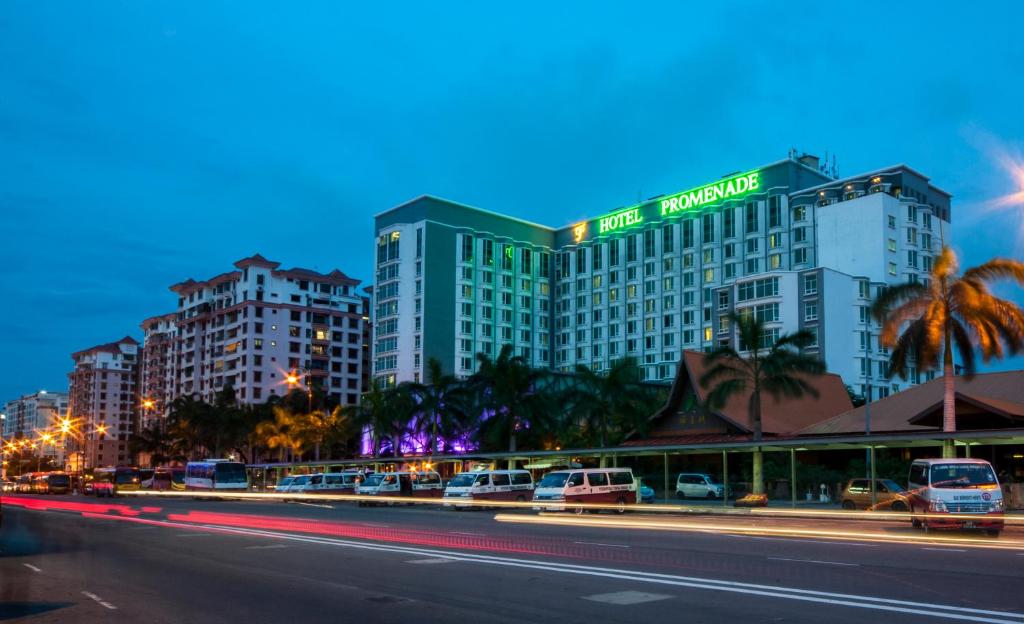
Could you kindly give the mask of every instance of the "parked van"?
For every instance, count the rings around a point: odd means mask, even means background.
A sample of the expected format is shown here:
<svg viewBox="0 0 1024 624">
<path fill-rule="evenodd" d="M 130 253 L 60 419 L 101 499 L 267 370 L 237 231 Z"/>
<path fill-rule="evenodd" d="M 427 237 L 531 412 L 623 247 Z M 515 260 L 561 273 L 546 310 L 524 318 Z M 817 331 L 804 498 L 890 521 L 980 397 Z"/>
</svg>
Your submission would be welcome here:
<svg viewBox="0 0 1024 624">
<path fill-rule="evenodd" d="M 465 505 L 454 506 L 454 501 L 525 501 L 533 496 L 534 485 L 530 472 L 526 470 L 487 470 L 481 471 L 463 472 L 452 478 L 444 491 L 445 507 L 465 508 Z"/>
<path fill-rule="evenodd" d="M 533 508 L 537 510 L 561 511 L 567 508 L 573 509 L 579 514 L 585 510 L 580 507 L 572 508 L 573 503 L 594 504 L 616 504 L 620 513 L 624 511 L 627 504 L 634 504 L 638 502 L 638 487 L 630 468 L 591 468 L 559 471 L 548 473 L 537 484 L 533 498 L 535 502 L 552 502 L 561 504 L 540 506 Z"/>
<path fill-rule="evenodd" d="M 995 473 L 990 463 L 984 460 L 965 458 L 915 460 L 911 466 L 908 478 L 908 495 L 913 526 L 926 528 L 957 528 L 986 530 L 989 535 L 998 536 L 1004 525 L 1004 507 L 1002 493 Z"/>
<path fill-rule="evenodd" d="M 376 473 L 368 475 L 363 482 L 356 486 L 355 493 L 360 495 L 390 497 L 440 498 L 443 493 L 443 486 L 439 473 L 431 471 L 421 472 L 401 471 L 403 472 Z M 361 500 L 358 505 L 373 504 Z"/>
<path fill-rule="evenodd" d="M 722 498 L 725 491 L 724 486 L 715 482 L 710 475 L 702 473 L 680 473 L 677 478 L 676 492 L 679 499 L 694 498 L 709 499 Z"/>
<path fill-rule="evenodd" d="M 324 473 L 311 475 L 308 483 L 301 490 L 305 493 L 340 494 L 353 494 L 357 485 L 362 482 L 363 477 L 362 473 L 351 471 L 346 472 L 334 473 Z"/>
</svg>

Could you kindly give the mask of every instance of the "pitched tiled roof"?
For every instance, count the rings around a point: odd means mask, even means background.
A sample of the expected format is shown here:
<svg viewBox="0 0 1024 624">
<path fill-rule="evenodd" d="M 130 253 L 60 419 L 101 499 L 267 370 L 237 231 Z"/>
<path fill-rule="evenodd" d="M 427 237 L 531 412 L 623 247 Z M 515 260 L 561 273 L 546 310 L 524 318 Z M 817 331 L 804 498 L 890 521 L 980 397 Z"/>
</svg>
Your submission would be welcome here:
<svg viewBox="0 0 1024 624">
<path fill-rule="evenodd" d="M 920 422 L 942 406 L 944 388 L 942 376 L 933 380 L 907 389 L 880 400 L 872 402 L 870 407 L 872 433 L 935 430 L 935 426 Z M 1010 419 L 1024 418 L 1024 371 L 979 374 L 971 379 L 961 376 L 954 377 L 956 401 L 977 406 Z M 800 435 L 823 435 L 865 432 L 867 405 L 847 411 L 823 422 L 810 425 L 800 431 Z"/>
<path fill-rule="evenodd" d="M 762 393 L 762 432 L 766 435 L 791 433 L 813 424 L 833 417 L 851 408 L 852 404 L 841 378 L 834 374 L 806 377 L 807 382 L 818 391 L 818 396 L 805 395 L 797 399 L 781 397 L 777 402 L 769 393 Z M 699 382 L 706 369 L 704 363 L 704 353 L 696 351 L 684 351 L 677 372 L 668 401 L 651 419 L 657 420 L 678 412 L 681 405 L 686 387 L 693 387 L 697 399 L 701 404 L 706 401 L 708 390 L 702 387 Z M 751 433 L 754 428 L 747 408 L 751 395 L 749 391 L 741 395 L 734 395 L 722 410 L 715 413 L 740 431 Z"/>
</svg>

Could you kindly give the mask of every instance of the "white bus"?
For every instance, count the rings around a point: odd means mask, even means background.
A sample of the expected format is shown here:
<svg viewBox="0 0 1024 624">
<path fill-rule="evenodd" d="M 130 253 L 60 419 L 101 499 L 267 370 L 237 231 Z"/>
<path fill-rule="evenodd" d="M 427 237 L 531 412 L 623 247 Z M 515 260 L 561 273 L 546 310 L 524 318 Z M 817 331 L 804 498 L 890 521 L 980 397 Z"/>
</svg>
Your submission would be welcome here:
<svg viewBox="0 0 1024 624">
<path fill-rule="evenodd" d="M 189 462 L 185 470 L 185 490 L 194 490 L 227 491 L 246 491 L 249 487 L 244 463 L 223 459 L 212 459 L 208 460 Z"/>
</svg>

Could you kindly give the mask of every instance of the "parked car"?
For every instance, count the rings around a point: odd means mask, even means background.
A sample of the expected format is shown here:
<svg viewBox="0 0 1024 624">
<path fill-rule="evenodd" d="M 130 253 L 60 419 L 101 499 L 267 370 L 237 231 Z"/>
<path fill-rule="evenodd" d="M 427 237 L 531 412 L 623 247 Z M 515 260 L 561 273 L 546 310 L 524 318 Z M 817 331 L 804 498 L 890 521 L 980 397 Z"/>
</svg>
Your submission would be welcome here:
<svg viewBox="0 0 1024 624">
<path fill-rule="evenodd" d="M 3 481 L 2 486 L 0 489 L 3 492 L 14 492 L 16 488 L 16 483 L 13 481 Z"/>
<path fill-rule="evenodd" d="M 715 482 L 711 476 L 703 473 L 682 473 L 678 475 L 677 481 L 676 492 L 679 499 L 693 498 L 704 499 L 710 499 L 721 498 L 725 491 L 724 486 Z"/>
<path fill-rule="evenodd" d="M 906 512 L 909 508 L 906 490 L 890 479 L 875 479 L 875 503 L 872 508 L 871 495 L 871 480 L 864 478 L 860 479 L 851 479 L 844 488 L 840 498 L 842 508 L 847 510 L 864 509 L 882 510 L 887 509 L 899 512 Z"/>
<path fill-rule="evenodd" d="M 295 479 L 297 477 L 291 476 L 287 476 L 280 479 L 274 487 L 274 492 L 277 493 L 287 492 L 291 484 Z"/>
<path fill-rule="evenodd" d="M 655 491 L 650 487 L 646 485 L 640 485 L 639 495 L 640 503 L 654 503 L 655 499 Z"/>
</svg>

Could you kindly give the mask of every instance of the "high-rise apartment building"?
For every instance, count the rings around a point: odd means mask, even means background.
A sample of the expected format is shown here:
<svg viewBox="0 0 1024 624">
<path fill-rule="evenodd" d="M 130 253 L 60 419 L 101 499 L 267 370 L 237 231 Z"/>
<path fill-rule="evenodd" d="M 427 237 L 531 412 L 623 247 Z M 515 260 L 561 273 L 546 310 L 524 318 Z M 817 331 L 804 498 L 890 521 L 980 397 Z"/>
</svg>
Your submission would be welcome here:
<svg viewBox="0 0 1024 624">
<path fill-rule="evenodd" d="M 62 446 L 59 442 L 59 433 L 60 419 L 68 415 L 68 394 L 64 392 L 53 392 L 41 390 L 35 393 L 24 395 L 5 404 L 2 434 L 4 439 L 16 438 L 37 441 L 39 453 L 47 457 L 53 458 L 57 463 L 62 464 L 64 455 Z M 54 435 L 52 443 L 38 443 L 43 433 L 50 433 Z"/>
<path fill-rule="evenodd" d="M 148 428 L 165 416 L 170 403 L 175 398 L 174 391 L 176 381 L 174 364 L 174 346 L 177 335 L 176 312 L 148 318 L 141 323 L 143 334 L 140 369 L 140 419 L 142 428 Z"/>
<path fill-rule="evenodd" d="M 377 215 L 373 321 L 374 376 L 386 383 L 422 378 L 426 359 L 436 357 L 445 368 L 465 377 L 475 371 L 475 353 L 494 355 L 506 343 L 533 365 L 569 372 L 578 364 L 602 369 L 623 356 L 637 357 L 647 380 L 671 380 L 682 349 L 708 349 L 725 340 L 735 340 L 724 314 L 732 310 L 760 315 L 772 334 L 806 328 L 818 335 L 817 350 L 830 368 L 855 388 L 871 389 L 874 397 L 894 389 L 884 375 L 885 354 L 877 345 L 878 327 L 863 314 L 879 288 L 904 281 L 925 279 L 942 240 L 950 240 L 950 197 L 921 174 L 902 164 L 842 179 L 829 174 L 814 156 L 794 156 L 685 191 L 658 197 L 556 229 L 427 195 Z"/>
<path fill-rule="evenodd" d="M 68 409 L 76 425 L 77 435 L 68 438 L 68 454 L 72 471 L 78 471 L 84 468 L 132 463 L 128 443 L 131 433 L 136 430 L 139 403 L 138 386 L 139 358 L 139 343 L 130 336 L 118 341 L 92 347 L 72 354 L 74 368 L 69 374 L 69 394 Z"/>
<path fill-rule="evenodd" d="M 187 280 L 170 287 L 179 297 L 174 320 L 176 331 L 171 361 L 173 384 L 168 384 L 165 402 L 184 395 L 212 402 L 218 392 L 231 384 L 240 402 L 257 403 L 289 391 L 285 378 L 294 373 L 342 404 L 357 404 L 362 389 L 363 335 L 366 325 L 363 299 L 356 291 L 359 282 L 336 269 L 326 274 L 303 268 L 281 269 L 280 264 L 257 255 L 234 262 L 234 269 L 203 281 Z"/>
</svg>

